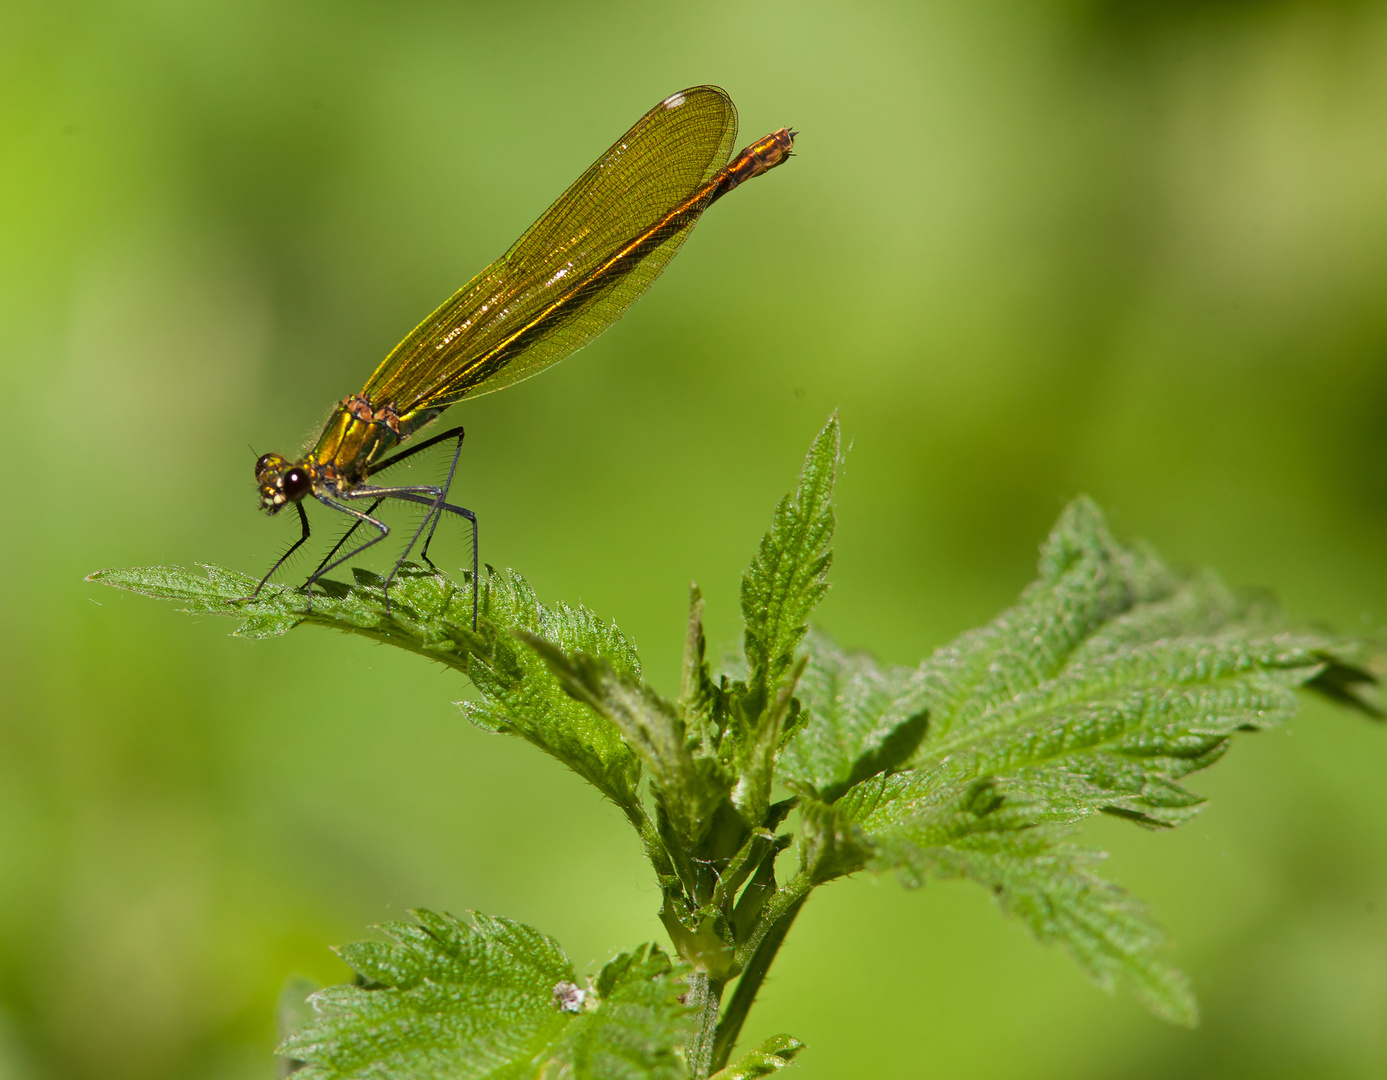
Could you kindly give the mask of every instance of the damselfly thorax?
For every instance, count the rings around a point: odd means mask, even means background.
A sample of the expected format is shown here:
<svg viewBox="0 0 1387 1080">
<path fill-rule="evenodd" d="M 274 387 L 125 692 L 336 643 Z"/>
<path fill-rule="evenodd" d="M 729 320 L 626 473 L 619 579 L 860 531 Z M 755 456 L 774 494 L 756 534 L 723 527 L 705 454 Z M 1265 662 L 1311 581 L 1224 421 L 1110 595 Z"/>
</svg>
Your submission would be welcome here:
<svg viewBox="0 0 1387 1080">
<path fill-rule="evenodd" d="M 338 495 L 365 482 L 376 462 L 416 431 L 437 417 L 440 410 L 418 410 L 401 417 L 393 403 L 387 402 L 376 407 L 365 395 L 352 395 L 341 402 L 328 421 L 314 448 L 299 462 L 291 463 L 280 455 L 271 453 L 259 458 L 255 467 L 262 508 L 272 515 L 289 503 L 301 499 L 315 489 L 330 495 Z"/>
</svg>

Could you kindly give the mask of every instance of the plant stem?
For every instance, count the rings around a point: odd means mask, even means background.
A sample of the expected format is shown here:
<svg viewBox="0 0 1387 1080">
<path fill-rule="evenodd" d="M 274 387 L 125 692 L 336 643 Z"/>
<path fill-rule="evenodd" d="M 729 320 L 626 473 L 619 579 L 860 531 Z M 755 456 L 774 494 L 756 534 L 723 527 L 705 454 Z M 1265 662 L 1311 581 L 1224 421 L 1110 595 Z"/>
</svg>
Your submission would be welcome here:
<svg viewBox="0 0 1387 1080">
<path fill-rule="evenodd" d="M 706 1080 L 713 1070 L 714 1041 L 718 1025 L 718 1016 L 723 983 L 710 979 L 706 971 L 696 970 L 689 976 L 686 1002 L 697 1010 L 697 1026 L 686 1045 L 687 1063 L 691 1077 L 695 1080 Z"/>
<path fill-rule="evenodd" d="M 717 1026 L 713 1042 L 711 1068 L 714 1072 L 726 1066 L 748 1013 L 789 930 L 812 889 L 806 878 L 793 878 L 773 901 L 767 927 L 739 978 L 726 1012 Z"/>
</svg>

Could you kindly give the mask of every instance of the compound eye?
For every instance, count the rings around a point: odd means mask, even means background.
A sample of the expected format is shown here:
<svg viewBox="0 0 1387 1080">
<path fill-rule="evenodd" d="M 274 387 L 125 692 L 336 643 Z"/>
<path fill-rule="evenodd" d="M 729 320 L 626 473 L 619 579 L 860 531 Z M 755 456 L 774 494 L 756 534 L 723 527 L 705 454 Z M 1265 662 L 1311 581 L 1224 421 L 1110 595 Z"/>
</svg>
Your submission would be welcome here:
<svg viewBox="0 0 1387 1080">
<path fill-rule="evenodd" d="M 295 467 L 283 474 L 282 489 L 286 497 L 291 500 L 297 500 L 308 494 L 312 486 L 311 478 L 306 471 L 301 468 Z"/>
<path fill-rule="evenodd" d="M 284 467 L 286 463 L 282 457 L 273 453 L 268 453 L 259 457 L 256 463 L 255 470 L 257 482 L 264 483 L 269 475 Z"/>
</svg>

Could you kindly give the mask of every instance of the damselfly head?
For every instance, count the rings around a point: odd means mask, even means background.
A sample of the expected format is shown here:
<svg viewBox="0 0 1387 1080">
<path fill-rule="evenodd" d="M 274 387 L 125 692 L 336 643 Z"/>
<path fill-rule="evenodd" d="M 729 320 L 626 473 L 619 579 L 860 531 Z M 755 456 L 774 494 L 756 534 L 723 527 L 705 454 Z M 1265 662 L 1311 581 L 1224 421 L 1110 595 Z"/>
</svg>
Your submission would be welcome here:
<svg viewBox="0 0 1387 1080">
<path fill-rule="evenodd" d="M 289 503 L 298 501 L 311 492 L 313 485 L 312 473 L 305 463 L 292 464 L 280 455 L 271 453 L 260 456 L 256 464 L 256 479 L 260 492 L 261 507 L 272 515 Z"/>
</svg>

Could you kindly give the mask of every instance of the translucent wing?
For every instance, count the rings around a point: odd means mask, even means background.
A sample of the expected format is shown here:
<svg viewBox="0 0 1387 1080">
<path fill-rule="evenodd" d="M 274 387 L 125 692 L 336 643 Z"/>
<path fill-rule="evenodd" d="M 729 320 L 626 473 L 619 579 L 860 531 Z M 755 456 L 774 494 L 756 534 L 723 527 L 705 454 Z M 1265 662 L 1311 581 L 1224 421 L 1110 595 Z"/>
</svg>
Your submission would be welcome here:
<svg viewBox="0 0 1387 1080">
<path fill-rule="evenodd" d="M 364 393 L 375 404 L 393 403 L 401 416 L 416 410 L 438 410 L 465 397 L 490 392 L 534 374 L 570 354 L 607 328 L 650 286 L 676 252 L 711 198 L 707 182 L 727 164 L 736 134 L 736 111 L 727 93 L 714 86 L 699 86 L 674 94 L 653 108 L 604 154 L 502 255 L 435 311 L 389 354 L 367 383 Z"/>
</svg>

